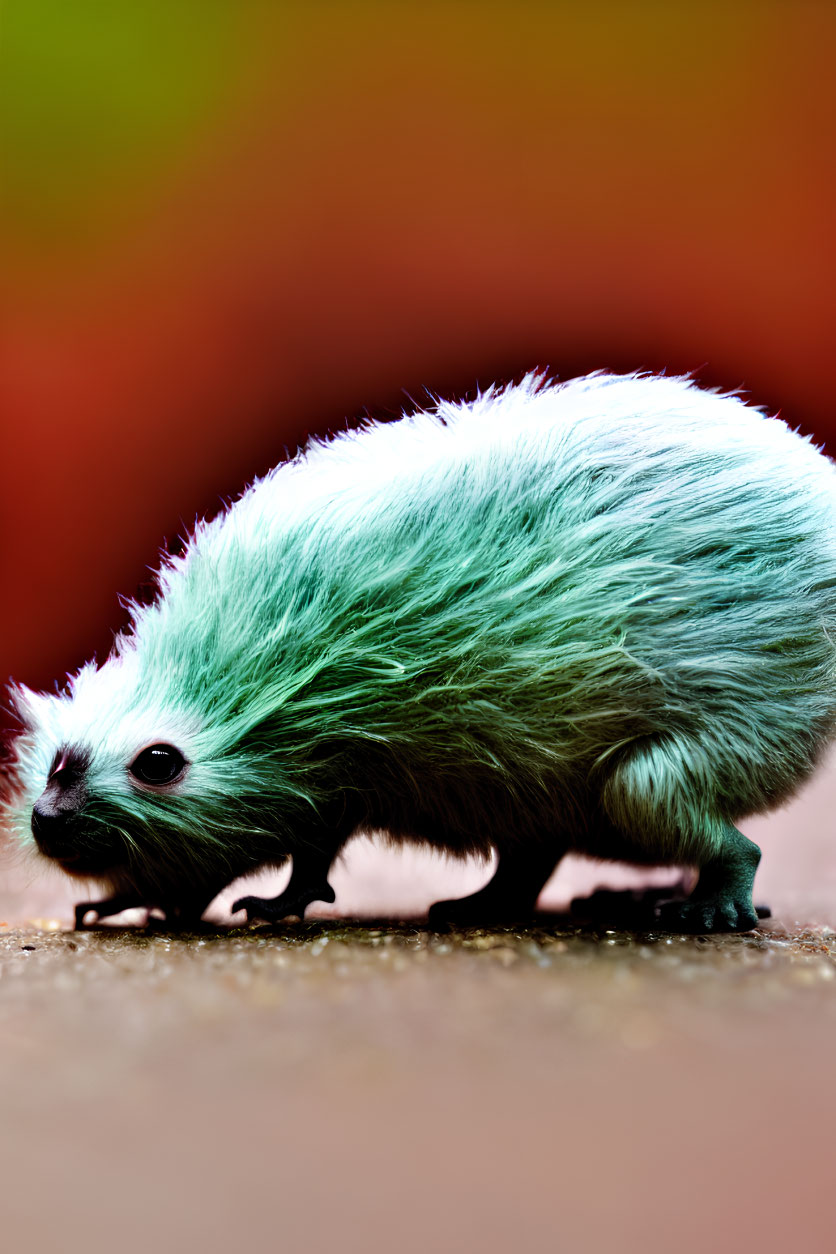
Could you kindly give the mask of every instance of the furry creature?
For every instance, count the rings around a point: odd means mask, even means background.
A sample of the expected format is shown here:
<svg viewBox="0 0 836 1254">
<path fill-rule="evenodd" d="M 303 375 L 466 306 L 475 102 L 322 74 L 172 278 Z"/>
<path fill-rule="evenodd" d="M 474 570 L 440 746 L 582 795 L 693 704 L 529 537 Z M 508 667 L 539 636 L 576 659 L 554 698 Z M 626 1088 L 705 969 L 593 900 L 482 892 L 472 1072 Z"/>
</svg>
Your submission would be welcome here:
<svg viewBox="0 0 836 1254">
<path fill-rule="evenodd" d="M 16 795 L 11 808 L 19 836 L 75 876 L 105 884 L 110 898 L 78 907 L 102 917 L 134 904 L 161 908 L 169 918 L 195 919 L 229 881 L 258 867 L 294 861 L 289 888 L 276 899 L 243 898 L 234 908 L 266 921 L 301 914 L 313 899 L 334 900 L 327 871 L 344 843 L 360 827 L 460 855 L 498 853 L 496 876 L 480 893 L 432 908 L 435 922 L 477 923 L 524 917 L 566 851 L 641 864 L 680 864 L 700 869 L 692 896 L 662 907 L 666 926 L 700 931 L 748 929 L 757 923 L 750 890 L 761 852 L 734 827 L 741 817 L 779 805 L 811 773 L 836 724 L 836 555 L 834 466 L 809 441 L 735 397 L 701 390 L 686 378 L 597 374 L 559 385 L 531 373 L 521 384 L 317 442 L 249 488 L 224 514 L 197 528 L 182 557 L 164 562 L 154 605 L 132 608 L 132 624 L 102 666 L 86 665 L 61 695 L 13 694 L 25 729 L 16 742 Z"/>
</svg>

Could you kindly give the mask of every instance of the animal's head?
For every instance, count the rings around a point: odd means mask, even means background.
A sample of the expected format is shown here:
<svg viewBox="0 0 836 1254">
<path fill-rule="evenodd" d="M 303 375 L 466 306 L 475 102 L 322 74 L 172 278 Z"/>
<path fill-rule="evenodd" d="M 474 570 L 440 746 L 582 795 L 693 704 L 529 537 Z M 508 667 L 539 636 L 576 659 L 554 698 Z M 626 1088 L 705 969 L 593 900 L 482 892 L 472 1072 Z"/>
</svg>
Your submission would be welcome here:
<svg viewBox="0 0 836 1254">
<path fill-rule="evenodd" d="M 259 863 L 281 859 L 281 841 L 274 817 L 283 785 L 273 757 L 266 753 L 257 736 L 242 734 L 228 708 L 218 701 L 214 718 L 198 675 L 197 694 L 191 701 L 183 676 L 170 673 L 167 685 L 158 670 L 149 670 L 129 639 L 100 668 L 88 664 L 60 694 L 37 694 L 19 687 L 11 694 L 24 729 L 16 740 L 12 779 L 11 824 L 20 843 L 57 863 L 72 876 L 100 881 L 118 891 L 134 888 L 154 899 L 176 896 L 180 889 L 218 888 Z"/>
<path fill-rule="evenodd" d="M 199 525 L 183 557 L 165 562 L 158 575 L 160 597 L 148 607 L 131 606 L 131 624 L 103 665 L 87 664 L 58 694 L 38 694 L 16 687 L 11 695 L 24 729 L 16 740 L 9 819 L 19 842 L 60 864 L 69 874 L 101 881 L 118 893 L 135 889 L 153 899 L 178 893 L 182 886 L 221 886 L 259 865 L 282 861 L 291 841 L 313 823 L 333 791 L 333 763 L 341 756 L 335 727 L 343 704 L 324 700 L 319 679 L 334 663 L 328 648 L 306 645 L 327 619 L 328 583 L 312 591 L 303 565 L 292 578 L 294 545 L 264 547 L 262 531 L 240 506 L 212 523 Z M 248 578 L 247 562 L 254 551 L 268 567 L 259 580 Z M 244 499 L 257 505 L 262 498 L 251 493 Z"/>
</svg>

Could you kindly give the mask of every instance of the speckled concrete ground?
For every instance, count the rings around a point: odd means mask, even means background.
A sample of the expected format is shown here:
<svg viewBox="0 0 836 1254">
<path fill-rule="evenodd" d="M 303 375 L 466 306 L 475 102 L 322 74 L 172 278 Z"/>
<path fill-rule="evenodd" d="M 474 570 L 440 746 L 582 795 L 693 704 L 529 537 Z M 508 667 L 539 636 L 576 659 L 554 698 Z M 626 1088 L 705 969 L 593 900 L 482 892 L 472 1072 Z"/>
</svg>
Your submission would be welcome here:
<svg viewBox="0 0 836 1254">
<path fill-rule="evenodd" d="M 350 926 L 329 922 L 174 937 L 162 930 L 103 929 L 82 934 L 33 928 L 0 928 L 0 1176 L 4 1240 L 27 1251 L 285 1249 L 426 1251 L 736 1251 L 741 1249 L 833 1251 L 833 1130 L 836 1125 L 836 931 L 789 919 L 748 935 L 709 939 L 581 931 L 557 918 L 532 931 L 432 935 L 416 926 Z"/>
</svg>

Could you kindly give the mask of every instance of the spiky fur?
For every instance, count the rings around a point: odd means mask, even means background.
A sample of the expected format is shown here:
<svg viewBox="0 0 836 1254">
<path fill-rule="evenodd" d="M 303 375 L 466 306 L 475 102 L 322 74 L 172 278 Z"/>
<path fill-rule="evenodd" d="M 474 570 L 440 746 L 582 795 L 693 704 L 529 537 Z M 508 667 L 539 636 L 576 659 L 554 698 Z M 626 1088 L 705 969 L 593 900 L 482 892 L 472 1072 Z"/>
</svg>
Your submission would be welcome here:
<svg viewBox="0 0 836 1254">
<path fill-rule="evenodd" d="M 61 696 L 15 693 L 27 731 L 18 739 L 14 820 L 21 842 L 31 842 L 30 813 L 61 746 L 82 748 L 89 758 L 86 838 L 119 852 L 108 883 L 158 900 L 196 882 L 216 891 L 236 875 L 282 858 L 329 827 L 372 826 L 460 854 L 534 842 L 608 858 L 701 865 L 716 854 L 724 824 L 787 799 L 812 770 L 836 723 L 834 467 L 809 441 L 736 398 L 699 389 L 687 378 L 598 374 L 560 385 L 531 374 L 520 384 L 315 443 L 258 482 L 216 520 L 198 526 L 182 557 L 163 564 L 156 604 L 133 608 L 132 625 L 102 667 L 84 667 Z M 178 745 L 190 764 L 183 783 L 160 795 L 137 787 L 125 769 L 142 747 L 160 740 Z"/>
</svg>

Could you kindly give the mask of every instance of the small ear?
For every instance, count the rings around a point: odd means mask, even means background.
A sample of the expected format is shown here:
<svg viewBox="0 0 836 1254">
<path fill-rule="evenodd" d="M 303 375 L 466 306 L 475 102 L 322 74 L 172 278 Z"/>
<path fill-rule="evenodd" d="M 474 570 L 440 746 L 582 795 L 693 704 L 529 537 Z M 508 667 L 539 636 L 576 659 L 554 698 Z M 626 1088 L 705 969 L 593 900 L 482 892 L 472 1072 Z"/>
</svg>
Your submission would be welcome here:
<svg viewBox="0 0 836 1254">
<path fill-rule="evenodd" d="M 41 710 L 48 703 L 49 697 L 44 694 L 37 693 L 21 684 L 10 684 L 8 690 L 11 708 L 13 713 L 21 722 L 25 731 L 34 732 L 40 729 L 42 725 Z"/>
</svg>

